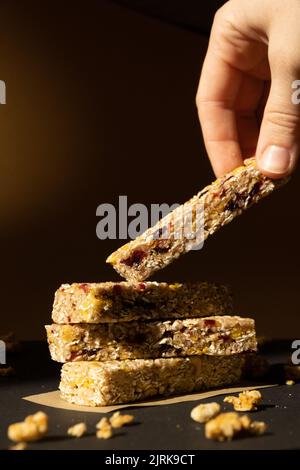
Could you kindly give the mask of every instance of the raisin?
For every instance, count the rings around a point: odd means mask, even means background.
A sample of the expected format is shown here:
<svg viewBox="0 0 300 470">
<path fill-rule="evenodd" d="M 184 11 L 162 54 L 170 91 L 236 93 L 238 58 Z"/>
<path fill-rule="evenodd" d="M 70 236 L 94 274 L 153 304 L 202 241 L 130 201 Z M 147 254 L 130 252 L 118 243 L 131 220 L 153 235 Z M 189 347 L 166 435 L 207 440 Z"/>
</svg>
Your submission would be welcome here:
<svg viewBox="0 0 300 470">
<path fill-rule="evenodd" d="M 132 267 L 133 265 L 137 265 L 140 264 L 143 259 L 146 255 L 146 253 L 142 250 L 136 250 L 127 258 L 123 260 L 121 262 L 127 266 Z"/>
</svg>

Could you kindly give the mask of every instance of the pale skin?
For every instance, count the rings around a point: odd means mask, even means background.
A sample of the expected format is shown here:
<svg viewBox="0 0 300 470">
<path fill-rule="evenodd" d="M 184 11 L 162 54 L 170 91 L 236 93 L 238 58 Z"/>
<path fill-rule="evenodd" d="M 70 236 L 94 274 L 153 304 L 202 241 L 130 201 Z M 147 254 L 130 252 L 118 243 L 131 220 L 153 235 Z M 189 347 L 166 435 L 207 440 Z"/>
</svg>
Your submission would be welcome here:
<svg viewBox="0 0 300 470">
<path fill-rule="evenodd" d="M 300 0 L 231 0 L 216 12 L 212 28 L 207 52 L 201 74 L 196 100 L 198 112 L 206 149 L 216 176 L 220 176 L 242 164 L 245 158 L 255 155 L 261 172 L 272 178 L 280 178 L 293 172 L 298 159 L 300 139 L 300 104 L 292 102 L 293 82 L 300 79 Z"/>
</svg>

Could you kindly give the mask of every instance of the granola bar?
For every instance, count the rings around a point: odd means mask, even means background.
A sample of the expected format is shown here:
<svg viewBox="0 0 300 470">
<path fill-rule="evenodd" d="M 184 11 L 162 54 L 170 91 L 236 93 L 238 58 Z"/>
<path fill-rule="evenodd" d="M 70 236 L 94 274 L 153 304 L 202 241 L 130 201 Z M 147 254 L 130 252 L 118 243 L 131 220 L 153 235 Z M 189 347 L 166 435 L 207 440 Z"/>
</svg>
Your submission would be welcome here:
<svg viewBox="0 0 300 470">
<path fill-rule="evenodd" d="M 87 406 L 101 406 L 133 402 L 157 396 L 166 396 L 193 392 L 215 387 L 237 383 L 243 375 L 245 363 L 247 359 L 247 353 L 228 356 L 193 356 L 181 358 L 138 359 L 134 360 L 99 362 L 68 362 L 62 366 L 60 389 L 62 397 L 72 403 Z"/>
<path fill-rule="evenodd" d="M 256 337 L 254 320 L 235 316 L 213 316 L 215 317 L 196 318 L 177 320 L 140 322 L 136 321 L 93 325 L 89 324 L 65 325 L 52 324 L 46 327 L 50 351 L 52 359 L 59 362 L 78 361 L 99 361 L 154 358 L 199 355 L 203 354 L 214 355 L 227 355 L 250 351 L 256 351 Z"/>
<path fill-rule="evenodd" d="M 232 314 L 232 299 L 228 288 L 222 285 L 207 282 L 166 284 L 168 283 L 147 282 L 139 283 L 134 285 L 127 282 L 103 282 L 101 283 L 82 283 L 64 284 L 56 291 L 52 314 L 53 321 L 60 324 L 77 323 L 104 323 L 137 320 L 191 317 L 228 314 Z"/>
<path fill-rule="evenodd" d="M 245 161 L 244 165 L 225 175 L 206 187 L 190 200 L 170 213 L 139 237 L 121 247 L 107 258 L 107 262 L 111 264 L 119 274 L 130 281 L 144 281 L 156 271 L 165 267 L 180 256 L 204 242 L 206 238 L 214 233 L 220 228 L 233 220 L 236 216 L 286 182 L 286 179 L 278 180 L 273 180 L 261 174 L 253 157 Z"/>
</svg>

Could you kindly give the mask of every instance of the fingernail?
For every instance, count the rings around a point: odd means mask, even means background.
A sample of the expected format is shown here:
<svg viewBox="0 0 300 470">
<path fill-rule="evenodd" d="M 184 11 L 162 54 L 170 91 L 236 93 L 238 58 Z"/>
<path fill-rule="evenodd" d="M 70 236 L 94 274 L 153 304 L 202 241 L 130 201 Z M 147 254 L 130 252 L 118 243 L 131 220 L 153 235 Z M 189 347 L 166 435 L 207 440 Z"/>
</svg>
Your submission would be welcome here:
<svg viewBox="0 0 300 470">
<path fill-rule="evenodd" d="M 270 145 L 272 146 L 267 147 L 259 159 L 259 163 L 262 170 L 272 173 L 279 174 L 283 174 L 287 173 L 290 168 L 291 162 L 291 155 L 289 151 L 285 148 L 274 145 Z"/>
</svg>

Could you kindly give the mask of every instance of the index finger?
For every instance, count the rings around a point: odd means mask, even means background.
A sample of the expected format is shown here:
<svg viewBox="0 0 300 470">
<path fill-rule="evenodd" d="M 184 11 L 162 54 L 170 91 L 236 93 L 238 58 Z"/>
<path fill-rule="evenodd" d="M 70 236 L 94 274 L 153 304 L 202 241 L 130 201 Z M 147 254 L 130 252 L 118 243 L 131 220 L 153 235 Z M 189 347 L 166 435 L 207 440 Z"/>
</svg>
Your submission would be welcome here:
<svg viewBox="0 0 300 470">
<path fill-rule="evenodd" d="M 234 107 L 238 92 L 241 85 L 242 77 L 241 71 L 237 70 L 214 53 L 209 46 L 202 70 L 196 99 L 199 117 L 206 149 L 214 171 L 217 177 L 222 175 L 238 166 L 243 164 L 241 149 L 239 144 L 236 118 Z"/>
</svg>

